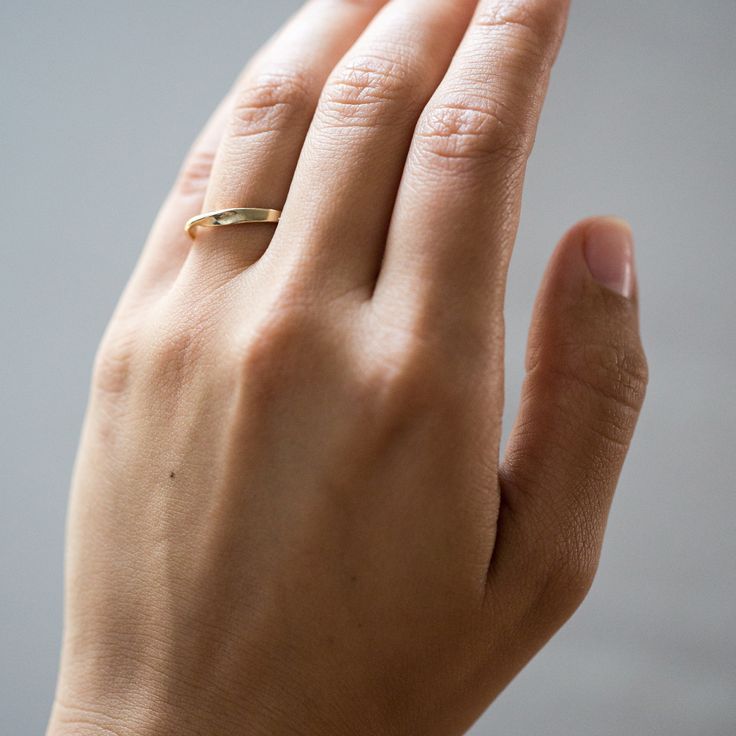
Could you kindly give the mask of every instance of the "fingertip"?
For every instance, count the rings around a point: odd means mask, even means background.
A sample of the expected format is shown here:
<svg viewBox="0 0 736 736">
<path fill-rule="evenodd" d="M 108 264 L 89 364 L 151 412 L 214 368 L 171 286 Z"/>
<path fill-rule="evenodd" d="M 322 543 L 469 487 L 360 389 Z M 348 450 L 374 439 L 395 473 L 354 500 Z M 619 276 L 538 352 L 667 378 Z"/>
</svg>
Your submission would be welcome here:
<svg viewBox="0 0 736 736">
<path fill-rule="evenodd" d="M 551 257 L 536 299 L 527 350 L 527 367 L 533 364 L 542 346 L 551 342 L 561 344 L 587 336 L 587 340 L 600 343 L 602 339 L 625 339 L 639 341 L 638 285 L 634 265 L 632 228 L 627 221 L 615 216 L 597 216 L 580 220 L 565 233 Z"/>
<path fill-rule="evenodd" d="M 635 267 L 633 230 L 628 221 L 616 216 L 605 215 L 586 218 L 578 222 L 565 233 L 550 261 L 545 281 L 548 285 L 555 284 L 557 293 L 562 286 L 562 291 L 577 294 L 577 298 L 586 293 L 591 295 L 591 290 L 608 294 L 613 293 L 633 302 L 637 295 L 637 281 Z"/>
<path fill-rule="evenodd" d="M 630 224 L 621 218 L 608 216 L 591 219 L 587 224 L 584 231 L 583 254 L 591 276 L 600 285 L 628 299 L 632 297 L 634 289 L 634 256 L 633 233 Z"/>
</svg>

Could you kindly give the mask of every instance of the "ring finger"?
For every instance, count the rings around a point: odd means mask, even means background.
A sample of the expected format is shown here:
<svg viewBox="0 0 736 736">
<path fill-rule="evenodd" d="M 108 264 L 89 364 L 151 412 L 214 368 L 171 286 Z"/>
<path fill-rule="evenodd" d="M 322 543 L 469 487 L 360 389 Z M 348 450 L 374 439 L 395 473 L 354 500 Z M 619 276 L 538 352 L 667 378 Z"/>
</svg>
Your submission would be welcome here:
<svg viewBox="0 0 736 736">
<path fill-rule="evenodd" d="M 318 99 L 327 76 L 340 58 L 356 39 L 385 0 L 370 0 L 358 3 L 350 0 L 310 0 L 259 57 L 233 93 L 233 100 L 225 130 L 217 150 L 203 206 L 204 211 L 244 207 L 283 208 L 297 161 Z M 247 225 L 215 229 L 199 228 L 181 276 L 199 279 L 203 275 L 208 282 L 221 283 L 255 262 L 266 248 L 273 234 L 273 225 Z"/>
</svg>

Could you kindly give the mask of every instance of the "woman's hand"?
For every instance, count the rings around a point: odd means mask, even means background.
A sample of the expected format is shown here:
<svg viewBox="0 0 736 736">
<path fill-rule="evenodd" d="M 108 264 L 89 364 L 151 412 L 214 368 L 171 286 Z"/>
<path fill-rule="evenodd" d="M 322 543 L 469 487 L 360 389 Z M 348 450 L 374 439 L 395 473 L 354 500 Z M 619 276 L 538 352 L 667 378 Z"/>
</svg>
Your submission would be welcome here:
<svg viewBox="0 0 736 736">
<path fill-rule="evenodd" d="M 311 0 L 246 69 L 193 148 L 101 344 L 73 484 L 68 541 L 66 623 L 61 671 L 50 735 L 462 734 L 580 603 L 594 575 L 610 501 L 644 395 L 647 370 L 640 342 L 629 230 L 614 219 L 585 220 L 566 235 L 551 261 L 534 314 L 522 408 L 503 461 L 498 458 L 503 396 L 503 305 L 506 274 L 517 227 L 523 176 L 550 70 L 565 26 L 566 0 L 462 0 Z M 200 211 L 243 206 L 283 208 L 282 222 L 198 230 L 193 245 L 182 231 L 184 220 Z"/>
</svg>

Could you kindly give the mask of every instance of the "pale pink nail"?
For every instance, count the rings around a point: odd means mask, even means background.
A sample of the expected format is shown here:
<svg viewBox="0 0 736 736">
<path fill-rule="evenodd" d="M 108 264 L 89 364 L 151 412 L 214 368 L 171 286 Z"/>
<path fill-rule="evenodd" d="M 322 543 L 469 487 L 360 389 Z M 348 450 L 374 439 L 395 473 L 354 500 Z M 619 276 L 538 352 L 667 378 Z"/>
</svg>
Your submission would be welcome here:
<svg viewBox="0 0 736 736">
<path fill-rule="evenodd" d="M 584 246 L 585 259 L 592 276 L 601 285 L 627 298 L 631 297 L 633 289 L 633 240 L 630 227 L 625 221 L 614 218 L 603 218 L 597 220 L 588 227 Z"/>
</svg>

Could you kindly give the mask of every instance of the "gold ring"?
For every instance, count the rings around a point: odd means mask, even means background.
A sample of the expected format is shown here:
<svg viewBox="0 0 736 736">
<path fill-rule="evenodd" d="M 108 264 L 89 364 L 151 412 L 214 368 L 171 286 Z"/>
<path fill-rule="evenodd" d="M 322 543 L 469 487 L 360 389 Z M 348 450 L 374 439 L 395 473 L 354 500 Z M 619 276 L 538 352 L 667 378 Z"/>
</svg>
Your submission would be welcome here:
<svg viewBox="0 0 736 736">
<path fill-rule="evenodd" d="M 212 227 L 261 222 L 275 223 L 279 221 L 281 214 L 279 210 L 259 208 L 234 208 L 199 214 L 189 219 L 184 226 L 185 232 L 194 240 L 194 230 L 200 226 Z"/>
</svg>

